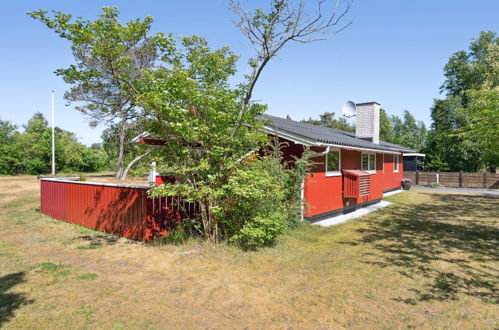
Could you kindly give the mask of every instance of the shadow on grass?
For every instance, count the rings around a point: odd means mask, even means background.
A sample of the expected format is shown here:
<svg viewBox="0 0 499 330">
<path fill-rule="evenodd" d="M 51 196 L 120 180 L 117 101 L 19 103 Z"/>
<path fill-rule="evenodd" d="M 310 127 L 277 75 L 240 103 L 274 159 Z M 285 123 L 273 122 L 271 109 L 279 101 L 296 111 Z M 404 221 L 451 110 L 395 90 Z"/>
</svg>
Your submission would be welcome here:
<svg viewBox="0 0 499 330">
<path fill-rule="evenodd" d="M 345 243 L 355 245 L 365 243 L 373 244 L 374 252 L 363 255 L 368 259 L 374 258 L 378 261 L 363 261 L 380 267 L 393 266 L 402 267 L 401 274 L 410 278 L 416 275 L 430 278 L 432 284 L 426 287 L 410 290 L 415 294 L 415 298 L 408 299 L 396 298 L 395 300 L 411 303 L 433 300 L 441 301 L 458 299 L 459 293 L 480 298 L 485 303 L 499 303 L 498 286 L 498 270 L 492 265 L 499 260 L 498 198 L 489 196 L 449 195 L 433 194 L 427 203 L 412 205 L 402 204 L 386 211 L 391 213 L 382 220 L 370 222 L 367 228 L 358 229 L 362 236 L 359 240 Z M 451 271 L 443 271 L 434 265 L 449 263 Z"/>
<path fill-rule="evenodd" d="M 25 279 L 26 273 L 24 272 L 20 272 L 16 273 L 13 273 L 0 277 L 0 329 L 4 323 L 14 316 L 16 310 L 25 305 L 30 304 L 34 302 L 34 300 L 30 300 L 26 298 L 25 294 L 21 293 L 9 293 L 8 291 L 15 286 L 26 281 Z"/>
<path fill-rule="evenodd" d="M 113 235 L 95 234 L 97 235 L 85 235 L 77 237 L 77 239 L 87 241 L 92 245 L 97 245 L 101 246 L 106 245 L 113 245 L 117 243 L 119 241 L 120 237 Z"/>
</svg>

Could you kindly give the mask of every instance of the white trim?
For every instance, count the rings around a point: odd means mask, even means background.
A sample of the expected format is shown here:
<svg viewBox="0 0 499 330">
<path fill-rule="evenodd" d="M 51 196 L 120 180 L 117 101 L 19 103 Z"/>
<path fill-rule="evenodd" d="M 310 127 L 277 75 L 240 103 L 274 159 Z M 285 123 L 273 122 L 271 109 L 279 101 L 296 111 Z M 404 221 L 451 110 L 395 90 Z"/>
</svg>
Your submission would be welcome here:
<svg viewBox="0 0 499 330">
<path fill-rule="evenodd" d="M 104 186 L 109 187 L 130 188 L 147 189 L 151 189 L 151 187 L 149 186 L 130 185 L 120 184 L 100 183 L 94 182 L 89 182 L 75 181 L 64 179 L 41 178 L 40 180 L 43 181 L 48 181 L 57 182 L 68 183 L 85 185 Z"/>
<path fill-rule="evenodd" d="M 360 167 L 361 170 L 371 174 L 375 174 L 376 172 L 376 153 L 370 152 L 362 152 L 360 162 L 361 162 Z M 368 156 L 368 160 L 367 169 L 363 169 L 362 167 L 363 159 L 363 155 L 374 155 L 374 169 L 370 169 L 369 164 L 370 166 L 370 156 Z"/>
<path fill-rule="evenodd" d="M 307 146 L 311 146 L 316 145 L 318 144 L 313 140 L 305 137 L 290 133 L 281 131 L 273 127 L 266 126 L 262 129 L 268 133 L 275 134 L 279 136 L 289 140 L 293 142 Z"/>
<path fill-rule="evenodd" d="M 365 151 L 370 152 L 389 154 L 398 154 L 401 152 L 395 151 L 391 151 L 376 149 L 357 147 L 348 146 L 337 144 L 317 142 L 315 140 L 307 138 L 303 136 L 292 133 L 285 131 L 279 130 L 273 127 L 266 126 L 262 129 L 270 134 L 274 134 L 289 140 L 295 143 L 301 144 L 307 146 L 317 146 L 324 147 L 328 146 L 338 148 L 349 150 Z"/>
<path fill-rule="evenodd" d="M 393 156 L 393 171 L 394 173 L 398 173 L 399 171 L 399 159 L 400 161 L 399 156 L 400 158 L 399 154 Z M 395 161 L 395 157 L 396 159 L 398 161 Z M 396 169 L 394 168 L 396 167 Z M 396 166 L 395 165 L 396 163 Z"/>
<path fill-rule="evenodd" d="M 419 153 L 403 153 L 403 156 L 412 156 L 421 157 L 425 157 L 425 154 Z"/>
<path fill-rule="evenodd" d="M 384 161 L 385 163 L 384 158 L 384 154 L 382 154 L 382 173 L 384 174 L 385 173 L 384 168 Z"/>
<path fill-rule="evenodd" d="M 341 167 L 342 169 L 341 162 L 341 149 L 336 148 L 331 150 L 327 146 L 327 153 L 324 154 L 325 176 L 328 177 L 341 176 Z M 334 171 L 329 171 L 327 170 L 328 162 L 328 154 L 331 152 L 338 152 L 339 157 L 338 164 L 339 166 L 338 170 Z"/>
<path fill-rule="evenodd" d="M 400 188 L 400 189 L 392 191 L 385 193 L 383 193 L 383 198 L 385 197 L 389 197 L 389 196 L 397 194 L 403 192 L 402 188 Z"/>
<path fill-rule="evenodd" d="M 355 211 L 345 214 L 343 214 L 321 220 L 313 223 L 313 225 L 317 225 L 321 226 L 326 227 L 339 224 L 347 221 L 351 219 L 354 219 L 385 207 L 391 205 L 392 203 L 385 200 L 381 200 L 381 201 L 375 204 L 360 208 Z"/>
<path fill-rule="evenodd" d="M 131 142 L 137 143 L 138 142 L 143 138 L 147 138 L 147 137 L 151 136 L 151 133 L 147 131 L 145 131 L 143 132 L 131 139 Z"/>
</svg>

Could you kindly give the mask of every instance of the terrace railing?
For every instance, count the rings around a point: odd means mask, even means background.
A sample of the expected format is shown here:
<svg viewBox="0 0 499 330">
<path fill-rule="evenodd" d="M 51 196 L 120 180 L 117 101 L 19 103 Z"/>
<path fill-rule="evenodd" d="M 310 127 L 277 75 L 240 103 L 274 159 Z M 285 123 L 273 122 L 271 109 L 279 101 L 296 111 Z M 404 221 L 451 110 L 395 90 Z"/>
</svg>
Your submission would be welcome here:
<svg viewBox="0 0 499 330">
<path fill-rule="evenodd" d="M 167 236 L 170 230 L 186 219 L 198 217 L 200 211 L 198 203 L 189 203 L 177 197 L 148 198 L 147 193 L 149 186 L 136 186 L 83 182 L 53 179 L 41 179 L 41 212 L 56 219 L 84 226 L 89 228 L 122 236 L 137 240 L 148 241 L 157 237 Z"/>
</svg>

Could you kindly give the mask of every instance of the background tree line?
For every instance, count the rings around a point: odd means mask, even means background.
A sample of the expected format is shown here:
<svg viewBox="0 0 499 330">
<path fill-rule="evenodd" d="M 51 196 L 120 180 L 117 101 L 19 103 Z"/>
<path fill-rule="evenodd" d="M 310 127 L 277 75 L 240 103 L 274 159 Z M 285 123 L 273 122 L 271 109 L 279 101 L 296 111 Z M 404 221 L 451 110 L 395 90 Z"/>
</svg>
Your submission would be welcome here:
<svg viewBox="0 0 499 330">
<path fill-rule="evenodd" d="M 0 174 L 16 175 L 21 174 L 48 174 L 51 170 L 51 129 L 42 113 L 35 113 L 25 126 L 24 124 L 21 130 L 15 125 L 8 121 L 0 120 Z M 100 144 L 95 144 L 89 147 L 79 143 L 75 134 L 55 127 L 55 136 L 56 168 L 57 172 L 91 172 L 109 169 L 109 157 Z"/>
</svg>

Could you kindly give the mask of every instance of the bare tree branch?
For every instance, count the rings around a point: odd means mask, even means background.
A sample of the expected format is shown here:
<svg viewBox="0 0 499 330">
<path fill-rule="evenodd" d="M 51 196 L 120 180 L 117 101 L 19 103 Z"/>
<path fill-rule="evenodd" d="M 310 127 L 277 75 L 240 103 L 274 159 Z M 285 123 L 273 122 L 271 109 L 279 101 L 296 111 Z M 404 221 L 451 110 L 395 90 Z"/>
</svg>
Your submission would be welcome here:
<svg viewBox="0 0 499 330">
<path fill-rule="evenodd" d="M 313 14 L 309 14 L 304 0 L 295 1 L 291 0 L 270 0 L 270 8 L 268 13 L 261 9 L 256 9 L 252 13 L 242 7 L 243 0 L 228 0 L 229 8 L 235 16 L 234 23 L 248 39 L 256 51 L 255 57 L 251 58 L 250 63 L 254 67 L 245 87 L 244 94 L 241 99 L 238 117 L 234 127 L 234 135 L 240 125 L 245 111 L 250 104 L 254 88 L 263 70 L 270 60 L 289 42 L 309 43 L 331 38 L 351 25 L 354 21 L 343 22 L 351 9 L 351 0 L 336 0 L 333 6 L 326 6 L 329 1 L 325 0 L 316 0 L 317 9 Z M 307 4 L 313 2 L 307 0 Z"/>
</svg>

